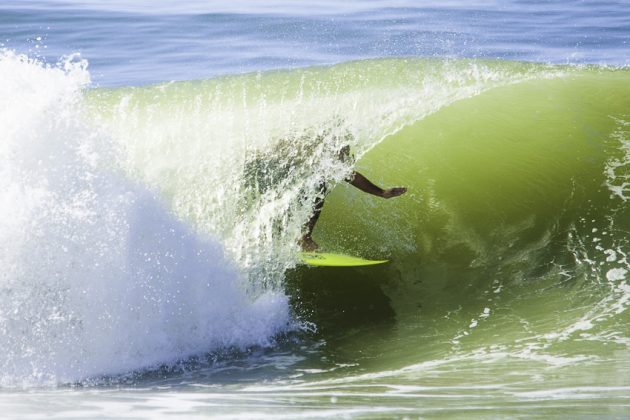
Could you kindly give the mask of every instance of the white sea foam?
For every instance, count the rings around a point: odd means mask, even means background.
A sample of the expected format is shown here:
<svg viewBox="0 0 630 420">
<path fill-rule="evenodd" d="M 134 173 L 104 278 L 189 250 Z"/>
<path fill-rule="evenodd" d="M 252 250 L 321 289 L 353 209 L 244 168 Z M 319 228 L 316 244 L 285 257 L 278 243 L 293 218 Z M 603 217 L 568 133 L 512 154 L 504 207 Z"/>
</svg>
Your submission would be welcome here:
<svg viewBox="0 0 630 420">
<path fill-rule="evenodd" d="M 209 237 L 199 238 L 183 223 L 173 218 L 151 192 L 114 172 L 116 154 L 105 136 L 84 118 L 82 89 L 90 82 L 86 63 L 75 55 L 52 67 L 5 50 L 0 55 L 0 284 L 0 385 L 9 386 L 75 381 L 98 374 L 116 374 L 227 346 L 269 345 L 274 335 L 286 328 L 289 320 L 287 298 L 282 294 L 267 291 L 253 301 L 242 290 L 238 272 L 225 260 L 221 244 Z"/>
</svg>

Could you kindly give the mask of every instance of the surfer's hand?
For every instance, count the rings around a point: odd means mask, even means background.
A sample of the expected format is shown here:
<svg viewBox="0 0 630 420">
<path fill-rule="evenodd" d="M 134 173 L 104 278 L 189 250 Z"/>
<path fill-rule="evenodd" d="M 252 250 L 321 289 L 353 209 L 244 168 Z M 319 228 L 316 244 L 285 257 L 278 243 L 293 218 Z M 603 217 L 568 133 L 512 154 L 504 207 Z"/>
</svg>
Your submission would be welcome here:
<svg viewBox="0 0 630 420">
<path fill-rule="evenodd" d="M 399 196 L 403 194 L 407 191 L 407 187 L 396 187 L 394 188 L 388 189 L 383 191 L 382 196 L 384 198 L 388 199 L 390 198 Z"/>
</svg>

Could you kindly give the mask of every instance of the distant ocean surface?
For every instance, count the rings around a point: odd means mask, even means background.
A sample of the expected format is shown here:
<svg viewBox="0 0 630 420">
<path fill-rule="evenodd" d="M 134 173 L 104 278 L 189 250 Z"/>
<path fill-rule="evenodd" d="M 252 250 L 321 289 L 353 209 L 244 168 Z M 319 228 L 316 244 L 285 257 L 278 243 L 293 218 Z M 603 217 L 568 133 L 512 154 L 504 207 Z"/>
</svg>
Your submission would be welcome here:
<svg viewBox="0 0 630 420">
<path fill-rule="evenodd" d="M 107 1 L 9 1 L 0 4 L 0 42 L 3 47 L 55 62 L 63 55 L 79 52 L 89 61 L 93 83 L 104 86 L 135 85 L 176 80 L 201 79 L 219 75 L 337 63 L 359 59 L 386 57 L 458 57 L 518 60 L 552 63 L 588 63 L 620 66 L 629 64 L 628 17 L 630 13 L 630 3 L 623 1 L 465 1 L 358 1 L 336 2 L 326 0 L 306 3 L 285 0 L 264 2 L 248 1 L 219 2 L 211 1 Z"/>
<path fill-rule="evenodd" d="M 396 418 L 626 417 L 630 416 L 630 2 L 624 1 L 243 1 L 8 1 L 0 3 L 0 412 L 8 418 L 312 418 L 317 417 Z M 313 236 L 323 250 L 391 261 L 372 268 L 312 268 L 300 264 L 298 243 L 324 179 L 331 189 Z M 343 181 L 356 169 L 382 187 L 407 186 L 407 194 L 387 201 L 360 192 Z M 350 145 L 354 161 L 338 160 L 339 149 Z"/>
</svg>

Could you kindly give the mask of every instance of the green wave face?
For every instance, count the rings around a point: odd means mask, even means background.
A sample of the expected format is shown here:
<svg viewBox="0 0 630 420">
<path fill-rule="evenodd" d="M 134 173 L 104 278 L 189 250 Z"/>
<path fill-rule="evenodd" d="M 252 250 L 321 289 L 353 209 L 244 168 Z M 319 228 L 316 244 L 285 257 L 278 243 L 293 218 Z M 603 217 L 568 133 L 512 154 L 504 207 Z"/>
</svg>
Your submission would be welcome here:
<svg viewBox="0 0 630 420">
<path fill-rule="evenodd" d="M 498 267 L 530 250 L 540 250 L 540 254 L 555 258 L 567 248 L 548 248 L 558 241 L 567 243 L 567 233 L 587 222 L 601 233 L 610 222 L 620 231 L 629 227 L 623 216 L 628 198 L 627 170 L 629 102 L 628 73 L 585 70 L 558 78 L 526 81 L 492 89 L 475 96 L 455 102 L 383 139 L 357 163 L 356 168 L 382 186 L 407 185 L 410 193 L 398 199 L 378 200 L 343 184 L 329 198 L 317 234 L 322 240 L 348 250 L 356 249 L 390 255 L 395 259 L 406 258 L 461 267 Z"/>
<path fill-rule="evenodd" d="M 439 373 L 447 384 L 458 380 L 455 370 L 474 369 L 476 381 L 496 381 L 496 374 L 533 380 L 541 365 L 569 375 L 571 366 L 587 361 L 581 368 L 599 378 L 618 370 L 627 372 L 630 359 L 626 346 L 630 336 L 627 309 L 630 298 L 628 252 L 630 177 L 630 74 L 627 70 L 557 67 L 506 62 L 414 60 L 397 59 L 347 63 L 331 67 L 247 75 L 197 82 L 175 83 L 141 88 L 92 91 L 87 98 L 92 114 L 121 146 L 122 168 L 134 177 L 159 189 L 175 213 L 201 230 L 219 237 L 231 258 L 245 271 L 253 292 L 286 286 L 301 297 L 300 304 L 316 309 L 316 322 L 341 336 L 337 356 L 356 354 L 357 349 L 382 356 L 362 367 L 406 377 L 436 361 L 455 368 Z M 340 271 L 295 269 L 297 242 L 323 178 L 336 186 L 328 197 L 314 236 L 325 250 L 393 261 L 388 266 Z M 334 158 L 338 148 L 349 143 L 357 159 L 354 168 L 381 186 L 408 186 L 408 194 L 388 201 L 364 194 L 343 182 L 352 167 Z M 343 319 L 349 314 L 348 299 L 381 302 L 358 312 L 357 320 L 388 318 L 396 324 L 376 338 L 369 333 L 344 339 Z M 505 360 L 482 371 L 475 370 L 479 361 Z M 588 373 L 570 383 L 590 383 Z M 322 307 L 346 309 L 326 312 Z"/>
<path fill-rule="evenodd" d="M 555 78 L 535 78 L 487 90 L 475 96 L 457 101 L 383 139 L 360 160 L 358 168 L 381 185 L 408 185 L 409 193 L 398 199 L 378 200 L 345 186 L 335 190 L 328 200 L 315 238 L 343 249 L 386 256 L 394 261 L 389 270 L 375 274 L 373 281 L 380 281 L 395 311 L 399 331 L 390 350 L 380 350 L 400 362 L 414 363 L 420 353 L 423 360 L 441 359 L 450 355 L 468 355 L 462 370 L 483 360 L 511 357 L 526 377 L 542 365 L 574 366 L 580 359 L 601 361 L 590 373 L 601 379 L 627 365 L 628 313 L 628 260 L 630 148 L 630 72 L 580 69 Z M 506 374 L 516 367 L 497 364 L 489 376 Z"/>
</svg>

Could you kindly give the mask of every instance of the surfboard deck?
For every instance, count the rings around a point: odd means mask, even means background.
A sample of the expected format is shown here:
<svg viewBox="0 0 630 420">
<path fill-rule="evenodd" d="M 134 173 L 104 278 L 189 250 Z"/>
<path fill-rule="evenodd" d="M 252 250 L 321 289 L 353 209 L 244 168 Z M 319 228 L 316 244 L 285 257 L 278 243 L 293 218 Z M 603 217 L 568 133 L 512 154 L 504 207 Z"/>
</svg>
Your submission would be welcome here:
<svg viewBox="0 0 630 420">
<path fill-rule="evenodd" d="M 369 260 L 342 254 L 318 252 L 300 252 L 299 257 L 305 264 L 313 266 L 346 267 L 366 266 L 387 263 L 389 260 Z"/>
</svg>

